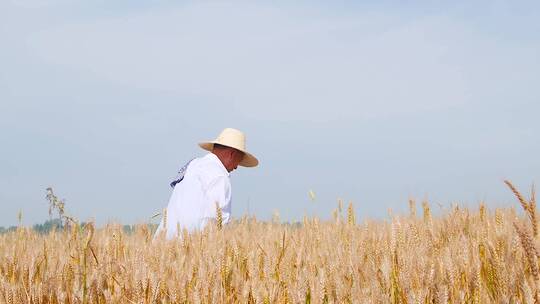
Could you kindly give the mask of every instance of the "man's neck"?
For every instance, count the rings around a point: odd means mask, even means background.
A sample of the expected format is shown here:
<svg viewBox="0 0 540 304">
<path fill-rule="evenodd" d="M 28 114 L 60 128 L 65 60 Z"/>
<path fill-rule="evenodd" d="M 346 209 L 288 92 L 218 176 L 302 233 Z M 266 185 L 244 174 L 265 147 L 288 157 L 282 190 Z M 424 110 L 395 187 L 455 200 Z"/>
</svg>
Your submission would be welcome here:
<svg viewBox="0 0 540 304">
<path fill-rule="evenodd" d="M 210 153 L 213 154 L 218 159 L 221 164 L 223 168 L 227 173 L 229 175 L 230 172 L 227 169 L 225 165 L 223 159 L 222 161 L 223 156 L 218 153 L 216 153 L 213 151 Z"/>
</svg>

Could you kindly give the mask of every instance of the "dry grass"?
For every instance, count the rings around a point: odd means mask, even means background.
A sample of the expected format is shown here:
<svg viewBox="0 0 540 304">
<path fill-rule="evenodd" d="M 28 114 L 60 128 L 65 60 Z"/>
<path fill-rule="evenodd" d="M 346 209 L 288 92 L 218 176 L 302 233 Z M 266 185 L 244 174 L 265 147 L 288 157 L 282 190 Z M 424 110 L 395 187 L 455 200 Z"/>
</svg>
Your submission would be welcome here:
<svg viewBox="0 0 540 304">
<path fill-rule="evenodd" d="M 192 234 L 181 233 L 175 241 L 152 240 L 152 232 L 143 224 L 132 234 L 125 234 L 118 224 L 96 229 L 91 224 L 81 227 L 73 224 L 69 230 L 42 235 L 22 227 L 17 231 L 0 235 L 0 302 L 5 303 L 326 303 L 534 303 L 538 298 L 539 285 L 538 244 L 534 230 L 536 217 L 534 197 L 529 201 L 520 196 L 528 218 L 518 218 L 512 209 L 490 210 L 483 204 L 475 211 L 456 207 L 441 216 L 432 215 L 429 204 L 423 202 L 424 215 L 417 217 L 415 203 L 411 199 L 409 216 L 396 216 L 386 221 L 355 221 L 352 203 L 343 215 L 341 204 L 330 222 L 307 218 L 297 227 L 243 218 L 225 227 L 210 226 L 204 231 Z"/>
</svg>

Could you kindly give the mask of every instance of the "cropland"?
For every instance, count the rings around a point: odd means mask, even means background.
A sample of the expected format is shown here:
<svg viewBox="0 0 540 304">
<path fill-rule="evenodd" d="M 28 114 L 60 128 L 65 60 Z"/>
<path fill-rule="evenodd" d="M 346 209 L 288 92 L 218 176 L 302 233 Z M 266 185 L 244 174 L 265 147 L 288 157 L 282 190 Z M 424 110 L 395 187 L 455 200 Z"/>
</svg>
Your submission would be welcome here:
<svg viewBox="0 0 540 304">
<path fill-rule="evenodd" d="M 378 220 L 356 221 L 353 204 L 338 204 L 331 220 L 324 221 L 313 217 L 293 225 L 281 223 L 277 220 L 267 222 L 245 217 L 223 226 L 219 219 L 202 231 L 189 234 L 183 230 L 174 240 L 167 241 L 161 235 L 154 238 L 152 227 L 138 224 L 132 232 L 125 232 L 121 225 L 111 224 L 97 229 L 93 223 L 82 224 L 66 219 L 66 227 L 44 234 L 22 226 L 15 230 L 0 235 L 0 303 L 538 303 L 540 288 L 537 215 L 534 191 L 526 198 L 510 183 L 506 183 L 516 196 L 515 208 L 490 210 L 484 202 L 473 208 L 455 205 L 434 217 L 429 203 L 409 201 L 409 213 Z"/>
</svg>

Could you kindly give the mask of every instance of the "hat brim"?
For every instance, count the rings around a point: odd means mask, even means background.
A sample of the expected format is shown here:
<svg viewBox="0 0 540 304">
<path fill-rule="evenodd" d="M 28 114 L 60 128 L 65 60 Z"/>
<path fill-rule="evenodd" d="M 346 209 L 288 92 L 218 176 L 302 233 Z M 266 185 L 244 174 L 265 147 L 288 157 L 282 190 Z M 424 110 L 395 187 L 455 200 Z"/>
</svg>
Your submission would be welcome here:
<svg viewBox="0 0 540 304">
<path fill-rule="evenodd" d="M 259 163 L 258 159 L 255 156 L 248 152 L 241 149 L 239 149 L 235 147 L 214 141 L 209 141 L 211 142 L 205 142 L 199 143 L 199 146 L 203 149 L 211 152 L 213 150 L 214 144 L 218 144 L 236 149 L 244 153 L 244 158 L 240 161 L 239 165 L 245 167 L 256 167 Z"/>
</svg>

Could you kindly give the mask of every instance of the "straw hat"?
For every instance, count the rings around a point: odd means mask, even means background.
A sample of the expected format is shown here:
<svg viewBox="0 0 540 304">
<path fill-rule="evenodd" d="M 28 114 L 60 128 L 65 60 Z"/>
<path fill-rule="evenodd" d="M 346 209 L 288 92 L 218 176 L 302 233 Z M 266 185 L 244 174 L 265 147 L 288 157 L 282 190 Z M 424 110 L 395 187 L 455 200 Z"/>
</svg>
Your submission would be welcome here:
<svg viewBox="0 0 540 304">
<path fill-rule="evenodd" d="M 254 167 L 258 165 L 258 161 L 256 157 L 251 154 L 247 152 L 245 142 L 245 137 L 244 133 L 236 129 L 230 128 L 225 128 L 214 141 L 211 141 L 199 143 L 200 147 L 208 151 L 212 151 L 214 144 L 218 144 L 236 149 L 245 153 L 243 158 L 239 164 L 240 166 L 249 167 Z"/>
</svg>

